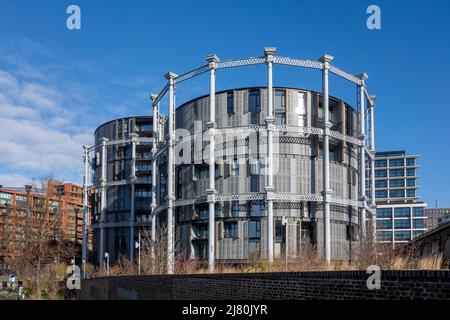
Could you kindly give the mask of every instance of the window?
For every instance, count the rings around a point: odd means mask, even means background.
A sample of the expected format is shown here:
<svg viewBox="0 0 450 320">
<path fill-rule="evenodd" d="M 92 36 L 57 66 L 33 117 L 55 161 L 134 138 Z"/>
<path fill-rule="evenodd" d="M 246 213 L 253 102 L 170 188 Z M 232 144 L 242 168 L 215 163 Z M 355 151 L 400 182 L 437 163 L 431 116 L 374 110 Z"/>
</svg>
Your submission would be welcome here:
<svg viewBox="0 0 450 320">
<path fill-rule="evenodd" d="M 233 115 L 234 113 L 234 96 L 233 92 L 228 92 L 227 95 L 227 114 L 229 115 Z"/>
<path fill-rule="evenodd" d="M 409 217 L 410 215 L 410 208 L 408 207 L 402 207 L 398 208 L 394 208 L 394 216 L 397 217 Z"/>
<path fill-rule="evenodd" d="M 276 220 L 275 223 L 275 239 L 277 240 L 281 240 L 283 237 L 283 226 L 281 222 L 283 222 L 280 220 Z"/>
<path fill-rule="evenodd" d="M 237 159 L 234 159 L 231 164 L 231 175 L 234 176 L 239 176 L 239 163 Z"/>
<path fill-rule="evenodd" d="M 394 180 L 390 180 L 389 185 L 391 188 L 394 187 L 404 187 L 405 184 L 403 179 L 396 179 Z"/>
<path fill-rule="evenodd" d="M 224 226 L 224 238 L 237 238 L 237 223 L 235 222 L 231 222 L 233 223 L 225 223 Z"/>
<path fill-rule="evenodd" d="M 387 180 L 376 180 L 375 183 L 375 188 L 386 188 L 388 184 L 387 185 Z"/>
<path fill-rule="evenodd" d="M 406 175 L 409 176 L 415 176 L 416 174 L 415 169 L 413 168 L 410 168 L 406 169 Z"/>
<path fill-rule="evenodd" d="M 231 209 L 232 213 L 232 217 L 239 217 L 239 202 L 237 201 L 233 201 L 232 204 Z"/>
<path fill-rule="evenodd" d="M 135 196 L 138 197 L 150 197 L 151 195 L 151 190 L 141 189 L 141 190 L 139 189 L 135 191 Z"/>
<path fill-rule="evenodd" d="M 395 234 L 395 240 L 398 241 L 410 241 L 411 239 L 411 233 L 408 231 L 396 231 Z"/>
<path fill-rule="evenodd" d="M 391 241 L 392 239 L 392 232 L 390 231 L 377 231 L 377 239 L 383 241 Z"/>
<path fill-rule="evenodd" d="M 394 220 L 394 228 L 397 229 L 407 229 L 411 228 L 411 223 L 410 219 L 398 219 Z"/>
<path fill-rule="evenodd" d="M 404 159 L 390 159 L 389 162 L 390 166 L 393 167 L 399 167 L 404 165 Z"/>
<path fill-rule="evenodd" d="M 252 175 L 250 178 L 250 192 L 259 192 L 260 190 L 260 176 L 258 175 Z"/>
<path fill-rule="evenodd" d="M 20 195 L 16 195 L 16 206 L 24 207 L 28 205 L 28 198 L 25 196 Z"/>
<path fill-rule="evenodd" d="M 139 132 L 151 132 L 152 130 L 152 124 L 148 123 L 138 123 L 136 126 L 136 131 Z"/>
<path fill-rule="evenodd" d="M 392 217 L 392 208 L 379 208 L 377 209 L 376 210 L 376 217 L 379 218 L 388 217 Z"/>
<path fill-rule="evenodd" d="M 415 166 L 415 159 L 413 158 L 407 158 L 406 161 L 406 166 Z"/>
<path fill-rule="evenodd" d="M 397 189 L 395 190 L 390 190 L 389 193 L 390 197 L 393 198 L 401 198 L 405 196 L 405 192 L 404 191 L 406 190 L 402 189 Z"/>
<path fill-rule="evenodd" d="M 286 124 L 286 114 L 285 95 L 285 91 L 283 90 L 276 90 L 275 93 L 275 104 L 274 108 L 275 112 L 275 123 L 281 125 Z"/>
<path fill-rule="evenodd" d="M 0 192 L 0 204 L 11 204 L 12 200 L 12 194 L 7 193 L 3 192 Z"/>
<path fill-rule="evenodd" d="M 390 219 L 388 220 L 378 220 L 376 221 L 376 225 L 377 229 L 392 229 L 392 220 Z"/>
<path fill-rule="evenodd" d="M 136 171 L 150 171 L 151 169 L 151 165 L 149 164 L 136 164 Z"/>
<path fill-rule="evenodd" d="M 375 163 L 375 167 L 387 167 L 387 160 L 376 160 Z"/>
<path fill-rule="evenodd" d="M 248 237 L 251 238 L 260 238 L 261 233 L 260 222 L 261 221 L 254 221 L 252 220 L 248 222 Z"/>
<path fill-rule="evenodd" d="M 375 190 L 375 197 L 378 198 L 387 198 L 387 190 Z"/>
<path fill-rule="evenodd" d="M 390 169 L 389 172 L 389 176 L 392 177 L 400 177 L 404 175 L 404 170 L 402 169 Z"/>
<path fill-rule="evenodd" d="M 302 92 L 298 92 L 298 103 L 296 108 L 295 111 L 297 115 L 298 119 L 298 126 L 302 126 L 301 127 L 305 126 L 306 109 L 305 102 L 305 94 Z"/>
<path fill-rule="evenodd" d="M 420 217 L 424 216 L 424 208 L 422 207 L 415 207 L 411 208 L 413 209 L 413 216 L 416 217 Z"/>
<path fill-rule="evenodd" d="M 411 187 L 411 186 L 415 186 L 415 179 L 406 179 L 406 186 Z"/>
<path fill-rule="evenodd" d="M 413 228 L 417 228 L 421 229 L 425 227 L 424 224 L 424 219 L 413 219 Z"/>
<path fill-rule="evenodd" d="M 249 112 L 254 112 L 252 113 L 259 112 L 260 112 L 260 97 L 259 90 L 251 90 L 249 91 L 248 100 L 248 104 Z"/>
<path fill-rule="evenodd" d="M 251 164 L 251 174 L 254 175 L 261 175 L 262 173 L 262 164 L 260 159 L 252 159 L 250 160 L 249 160 Z"/>
<path fill-rule="evenodd" d="M 197 168 L 197 179 L 201 180 L 204 179 L 208 179 L 209 175 L 209 166 L 205 165 L 202 166 L 198 167 Z"/>
<path fill-rule="evenodd" d="M 257 253 L 260 249 L 259 245 L 259 241 L 251 240 L 252 241 L 248 241 L 248 251 L 249 255 Z"/>
<path fill-rule="evenodd" d="M 376 170 L 375 173 L 375 177 L 387 177 L 387 170 Z"/>
<path fill-rule="evenodd" d="M 413 189 L 407 189 L 406 192 L 407 197 L 415 197 L 415 190 Z"/>
<path fill-rule="evenodd" d="M 199 208 L 199 218 L 202 219 L 209 219 L 209 208 L 204 206 Z"/>
</svg>

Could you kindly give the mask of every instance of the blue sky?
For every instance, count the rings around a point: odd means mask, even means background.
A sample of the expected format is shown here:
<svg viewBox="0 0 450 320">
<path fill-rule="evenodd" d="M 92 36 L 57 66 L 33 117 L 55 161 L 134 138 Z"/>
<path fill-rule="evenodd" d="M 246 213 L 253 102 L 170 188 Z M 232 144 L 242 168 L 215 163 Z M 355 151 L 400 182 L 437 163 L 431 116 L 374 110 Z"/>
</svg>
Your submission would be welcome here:
<svg viewBox="0 0 450 320">
<path fill-rule="evenodd" d="M 81 145 L 92 143 L 92 133 L 98 125 L 113 118 L 131 115 L 150 114 L 148 92 L 158 92 L 164 84 L 164 74 L 168 71 L 182 73 L 203 64 L 205 54 L 215 53 L 223 59 L 262 55 L 263 46 L 275 46 L 279 55 L 315 60 L 326 52 L 335 56 L 335 65 L 353 74 L 367 72 L 369 76 L 367 83 L 370 93 L 377 95 L 376 120 L 377 150 L 405 150 L 409 153 L 420 155 L 420 196 L 429 204 L 450 207 L 449 125 L 450 103 L 446 95 L 450 90 L 450 26 L 448 22 L 450 1 L 370 1 L 356 0 L 334 1 L 230 1 L 38 1 L 2 0 L 0 4 L 0 162 L 0 185 L 20 185 L 32 178 L 52 177 L 81 182 Z M 274 72 L 274 84 L 320 89 L 320 75 L 316 72 L 276 66 Z M 249 67 L 247 72 L 230 71 L 217 74 L 217 89 L 251 85 L 265 85 L 265 73 L 262 67 Z M 207 77 L 202 77 L 177 89 L 177 104 L 207 92 Z M 330 93 L 353 104 L 356 99 L 354 87 L 335 77 L 331 77 Z M 72 3 L 81 7 L 82 29 L 73 31 L 66 29 L 66 9 Z M 366 8 L 371 4 L 380 5 L 382 15 L 381 30 L 366 29 Z"/>
</svg>

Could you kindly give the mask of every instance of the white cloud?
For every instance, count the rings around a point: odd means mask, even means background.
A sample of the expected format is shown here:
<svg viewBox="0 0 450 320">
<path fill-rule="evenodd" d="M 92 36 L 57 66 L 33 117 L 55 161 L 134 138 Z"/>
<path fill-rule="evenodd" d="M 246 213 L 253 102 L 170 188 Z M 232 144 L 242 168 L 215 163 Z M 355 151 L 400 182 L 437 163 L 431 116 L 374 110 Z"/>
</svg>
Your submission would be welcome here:
<svg viewBox="0 0 450 320">
<path fill-rule="evenodd" d="M 20 174 L 1 174 L 0 172 L 0 185 L 1 185 L 5 187 L 22 187 L 26 184 L 31 184 L 33 180 L 29 178 Z"/>
</svg>

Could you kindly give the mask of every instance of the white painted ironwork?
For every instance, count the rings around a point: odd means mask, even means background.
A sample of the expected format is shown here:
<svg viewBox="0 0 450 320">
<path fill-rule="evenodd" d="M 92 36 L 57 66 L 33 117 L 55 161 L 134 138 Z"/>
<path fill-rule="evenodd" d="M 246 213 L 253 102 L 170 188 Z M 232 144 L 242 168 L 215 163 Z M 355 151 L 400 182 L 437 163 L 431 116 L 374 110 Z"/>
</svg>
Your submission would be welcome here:
<svg viewBox="0 0 450 320">
<path fill-rule="evenodd" d="M 207 64 L 196 69 L 185 73 L 181 75 L 180 75 L 174 79 L 175 84 L 177 84 L 189 79 L 190 79 L 199 75 L 205 73 L 209 70 L 209 66 Z"/>
<path fill-rule="evenodd" d="M 354 76 L 334 66 L 330 65 L 329 71 L 345 79 L 358 85 L 362 84 L 361 83 L 361 80 Z"/>
<path fill-rule="evenodd" d="M 274 63 L 279 64 L 302 67 L 308 68 L 321 69 L 323 66 L 322 62 L 317 61 L 305 60 L 295 59 L 297 58 L 284 57 L 276 56 L 274 60 Z"/>
<path fill-rule="evenodd" d="M 266 61 L 264 57 L 250 57 L 250 58 L 234 60 L 222 61 L 218 63 L 216 68 L 218 69 L 229 68 L 245 66 L 251 65 L 264 64 Z"/>
</svg>

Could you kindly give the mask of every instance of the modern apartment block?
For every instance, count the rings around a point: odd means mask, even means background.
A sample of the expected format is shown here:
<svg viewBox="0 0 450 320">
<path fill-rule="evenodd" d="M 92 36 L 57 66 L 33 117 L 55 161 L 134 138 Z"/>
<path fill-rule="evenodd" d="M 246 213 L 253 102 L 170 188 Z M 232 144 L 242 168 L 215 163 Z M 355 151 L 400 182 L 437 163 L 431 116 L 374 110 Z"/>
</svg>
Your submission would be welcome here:
<svg viewBox="0 0 450 320">
<path fill-rule="evenodd" d="M 19 254 L 20 243 L 23 238 L 26 231 L 26 225 L 27 209 L 44 200 L 48 201 L 49 212 L 58 215 L 61 205 L 61 212 L 60 223 L 62 239 L 63 239 L 81 248 L 83 240 L 83 215 L 82 186 L 71 183 L 62 183 L 53 179 L 49 179 L 46 183 L 46 189 L 40 189 L 35 187 L 23 188 L 12 188 L 1 186 L 0 192 L 0 265 L 4 270 L 8 269 L 8 259 L 13 258 Z M 91 237 L 88 238 L 88 250 L 92 249 L 91 242 Z M 61 186 L 61 197 L 58 198 L 57 187 Z"/>
<path fill-rule="evenodd" d="M 425 216 L 427 217 L 426 224 L 427 229 L 430 230 L 437 228 L 439 224 L 440 224 L 445 221 L 448 221 L 448 218 L 450 218 L 450 208 L 426 208 L 425 211 Z"/>
<path fill-rule="evenodd" d="M 376 212 L 376 235 L 378 243 L 387 244 L 392 244 L 393 247 L 397 244 L 405 243 L 423 234 L 427 229 L 425 210 L 426 204 L 421 201 L 417 195 L 419 174 L 417 173 L 419 167 L 417 163 L 418 156 L 414 155 L 407 155 L 405 151 L 388 151 L 386 152 L 377 152 L 375 156 L 375 195 L 377 207 Z M 372 187 L 368 184 L 369 193 Z"/>
</svg>

